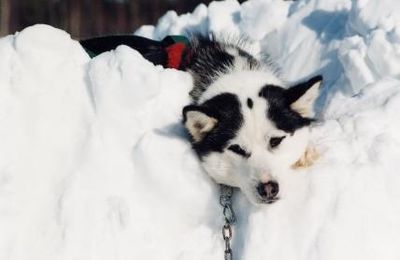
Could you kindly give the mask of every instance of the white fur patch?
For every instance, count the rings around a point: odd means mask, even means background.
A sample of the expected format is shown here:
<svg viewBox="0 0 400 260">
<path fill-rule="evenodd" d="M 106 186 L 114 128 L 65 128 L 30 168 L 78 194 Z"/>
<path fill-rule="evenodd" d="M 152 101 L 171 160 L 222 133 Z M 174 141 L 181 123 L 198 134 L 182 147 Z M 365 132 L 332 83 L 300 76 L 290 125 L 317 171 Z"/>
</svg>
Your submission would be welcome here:
<svg viewBox="0 0 400 260">
<path fill-rule="evenodd" d="M 236 70 L 229 73 L 221 76 L 212 84 L 206 90 L 199 99 L 199 103 L 202 103 L 213 97 L 223 93 L 230 93 L 235 94 L 239 97 L 247 98 L 248 97 L 258 97 L 258 93 L 265 84 L 272 84 L 282 86 L 283 82 L 276 76 L 272 72 L 257 70 L 258 71 L 244 70 Z"/>
</svg>

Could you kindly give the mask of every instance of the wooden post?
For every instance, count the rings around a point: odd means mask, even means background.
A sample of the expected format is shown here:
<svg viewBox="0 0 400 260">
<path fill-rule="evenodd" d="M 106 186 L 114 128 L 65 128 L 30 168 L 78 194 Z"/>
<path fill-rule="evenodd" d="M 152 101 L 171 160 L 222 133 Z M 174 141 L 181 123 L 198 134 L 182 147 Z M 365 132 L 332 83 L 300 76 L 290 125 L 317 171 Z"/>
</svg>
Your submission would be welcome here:
<svg viewBox="0 0 400 260">
<path fill-rule="evenodd" d="M 11 5 L 10 1 L 12 0 L 0 0 L 0 36 L 4 36 L 8 34 L 9 34 L 10 26 L 10 19 Z"/>
<path fill-rule="evenodd" d="M 70 0 L 69 3 L 69 31 L 72 37 L 76 38 L 80 38 L 81 34 L 81 21 L 82 17 L 81 16 L 81 5 L 79 0 Z"/>
</svg>

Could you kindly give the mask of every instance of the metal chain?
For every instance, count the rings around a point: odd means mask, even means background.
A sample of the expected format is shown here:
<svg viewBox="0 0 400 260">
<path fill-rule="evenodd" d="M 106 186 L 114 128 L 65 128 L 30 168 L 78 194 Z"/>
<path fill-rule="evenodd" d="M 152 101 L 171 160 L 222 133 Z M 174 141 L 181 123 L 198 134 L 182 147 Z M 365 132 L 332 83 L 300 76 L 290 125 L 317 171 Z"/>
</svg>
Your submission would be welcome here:
<svg viewBox="0 0 400 260">
<path fill-rule="evenodd" d="M 223 213 L 225 220 L 225 224 L 223 225 L 222 232 L 223 238 L 225 242 L 225 246 L 224 257 L 225 260 L 232 260 L 232 250 L 230 244 L 232 237 L 233 234 L 231 225 L 233 225 L 234 224 L 236 220 L 234 212 L 232 206 L 232 202 L 233 188 L 229 186 L 223 185 L 221 185 L 221 188 L 220 203 L 223 208 Z"/>
</svg>

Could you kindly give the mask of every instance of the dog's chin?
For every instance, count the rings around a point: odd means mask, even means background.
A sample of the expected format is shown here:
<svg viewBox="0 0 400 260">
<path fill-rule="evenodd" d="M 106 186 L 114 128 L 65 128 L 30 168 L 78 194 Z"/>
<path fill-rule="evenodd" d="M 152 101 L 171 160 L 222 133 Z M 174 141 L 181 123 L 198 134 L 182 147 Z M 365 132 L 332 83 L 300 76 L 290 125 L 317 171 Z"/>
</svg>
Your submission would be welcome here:
<svg viewBox="0 0 400 260">
<path fill-rule="evenodd" d="M 267 205 L 269 205 L 273 204 L 279 200 L 281 198 L 277 197 L 272 199 L 266 199 L 259 196 L 258 194 L 254 193 L 248 193 L 242 190 L 249 201 L 254 205 L 260 207 Z"/>
<path fill-rule="evenodd" d="M 271 199 L 262 199 L 258 200 L 261 202 L 258 204 L 272 204 L 278 201 L 279 199 L 279 197 Z"/>
</svg>

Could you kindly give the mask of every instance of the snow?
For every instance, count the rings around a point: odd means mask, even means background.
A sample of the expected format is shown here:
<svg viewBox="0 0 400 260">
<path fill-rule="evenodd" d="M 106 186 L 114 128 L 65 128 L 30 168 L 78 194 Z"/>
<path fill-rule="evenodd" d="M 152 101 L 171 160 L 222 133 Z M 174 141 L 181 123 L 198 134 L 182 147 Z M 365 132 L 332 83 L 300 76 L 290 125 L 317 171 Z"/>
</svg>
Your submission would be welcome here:
<svg viewBox="0 0 400 260">
<path fill-rule="evenodd" d="M 201 169 L 181 127 L 181 108 L 190 102 L 188 95 L 192 82 L 189 74 L 152 65 L 133 50 L 124 46 L 90 60 L 81 47 L 67 33 L 45 25 L 37 25 L 0 40 L 0 208 L 0 259 L 223 259 L 223 243 L 220 230 L 222 223 L 221 209 L 218 204 L 218 188 Z M 292 2 L 276 0 L 251 0 L 240 5 L 235 0 L 226 0 L 198 6 L 193 13 L 179 16 L 172 11 L 161 18 L 157 26 L 144 26 L 135 33 L 159 40 L 169 34 L 191 33 L 195 31 L 233 34 L 242 33 L 254 41 L 254 48 L 269 51 L 282 68 L 283 74 L 289 82 L 320 73 L 325 77 L 323 94 L 318 103 L 319 121 L 312 130 L 313 142 L 321 154 L 320 160 L 310 169 L 290 173 L 282 177 L 283 199 L 273 205 L 259 208 L 252 205 L 238 191 L 234 204 L 238 220 L 235 230 L 233 244 L 235 259 L 335 260 L 340 259 L 400 259 L 400 174 L 397 167 L 400 154 L 400 40 L 399 3 L 395 0 L 337 0 L 307 0 Z"/>
</svg>

